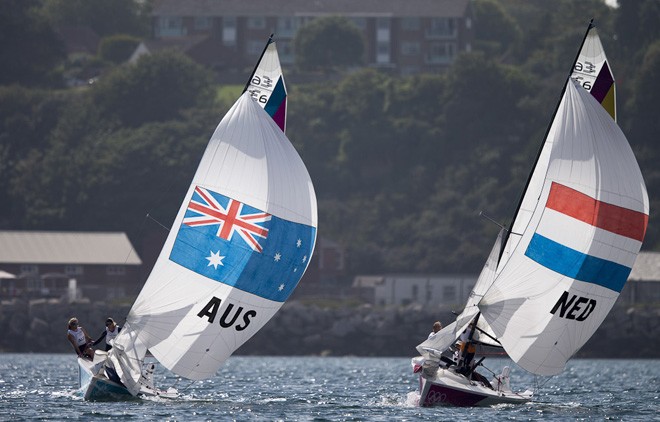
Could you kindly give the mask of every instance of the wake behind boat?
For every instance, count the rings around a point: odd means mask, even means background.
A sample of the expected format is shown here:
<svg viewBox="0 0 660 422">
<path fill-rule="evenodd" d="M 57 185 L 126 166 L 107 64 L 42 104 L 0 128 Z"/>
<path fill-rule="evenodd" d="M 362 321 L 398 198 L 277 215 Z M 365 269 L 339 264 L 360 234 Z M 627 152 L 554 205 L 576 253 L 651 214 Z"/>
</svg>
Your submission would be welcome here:
<svg viewBox="0 0 660 422">
<path fill-rule="evenodd" d="M 523 403 L 532 399 L 532 391 L 514 393 L 509 387 L 509 367 L 489 381 L 477 373 L 484 359 L 471 363 L 469 345 L 478 343 L 501 347 L 518 366 L 533 374 L 547 376 L 562 373 L 567 362 L 592 336 L 608 314 L 627 280 L 643 241 L 648 223 L 649 201 L 641 172 L 627 140 L 616 123 L 615 84 L 598 35 L 590 23 L 531 173 L 509 230 L 502 229 L 463 311 L 455 321 L 419 345 L 417 349 L 421 356 L 412 361 L 414 372 L 420 374 L 420 405 L 446 404 L 460 406 Z M 452 347 L 461 347 L 453 355 Z"/>
<path fill-rule="evenodd" d="M 315 245 L 317 221 L 316 195 L 306 167 L 284 133 L 286 114 L 286 92 L 276 47 L 270 38 L 244 92 L 220 122 L 209 142 L 156 263 L 107 355 L 97 351 L 93 362 L 79 358 L 80 386 L 86 399 L 108 399 L 141 395 L 176 397 L 175 389 L 159 390 L 153 384 L 154 363 L 145 362 L 148 351 L 163 366 L 183 378 L 200 380 L 212 377 L 231 354 L 265 325 L 292 293 L 308 266 Z"/>
</svg>

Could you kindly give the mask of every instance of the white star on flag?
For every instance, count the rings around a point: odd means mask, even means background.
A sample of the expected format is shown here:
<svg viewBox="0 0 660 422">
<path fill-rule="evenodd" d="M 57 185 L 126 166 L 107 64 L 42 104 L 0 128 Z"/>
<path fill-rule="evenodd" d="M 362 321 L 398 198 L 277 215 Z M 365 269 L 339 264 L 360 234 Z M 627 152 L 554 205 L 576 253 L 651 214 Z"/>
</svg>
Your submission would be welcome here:
<svg viewBox="0 0 660 422">
<path fill-rule="evenodd" d="M 305 255 L 302 260 L 303 263 L 305 263 L 307 259 L 307 256 Z"/>
<path fill-rule="evenodd" d="M 222 260 L 226 257 L 224 256 L 220 256 L 219 254 L 219 250 L 215 253 L 211 251 L 210 250 L 211 256 L 205 258 L 210 262 L 207 266 L 209 266 L 213 265 L 216 270 L 218 265 L 225 266 L 222 262 Z"/>
<path fill-rule="evenodd" d="M 284 284 L 281 284 L 278 289 L 280 291 L 282 291 L 284 288 L 285 287 Z"/>
<path fill-rule="evenodd" d="M 296 243 L 297 247 L 300 248 L 302 243 L 301 239 L 298 239 Z"/>
<path fill-rule="evenodd" d="M 278 251 L 274 256 L 274 261 L 279 262 L 281 259 L 281 255 Z"/>
</svg>

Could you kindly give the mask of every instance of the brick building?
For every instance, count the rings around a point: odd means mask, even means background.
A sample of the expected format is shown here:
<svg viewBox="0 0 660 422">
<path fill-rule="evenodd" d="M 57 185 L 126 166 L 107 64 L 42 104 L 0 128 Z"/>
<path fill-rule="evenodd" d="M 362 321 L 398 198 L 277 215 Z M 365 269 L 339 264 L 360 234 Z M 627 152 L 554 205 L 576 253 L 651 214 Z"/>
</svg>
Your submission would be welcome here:
<svg viewBox="0 0 660 422">
<path fill-rule="evenodd" d="M 451 65 L 460 52 L 470 51 L 474 36 L 472 7 L 469 0 L 273 0 L 155 0 L 152 9 L 153 40 L 145 41 L 137 51 L 143 54 L 169 47 L 178 48 L 194 59 L 219 71 L 237 71 L 243 73 L 246 68 L 251 69 L 258 58 L 269 35 L 274 32 L 282 66 L 293 65 L 295 58 L 293 40 L 298 29 L 314 19 L 327 16 L 343 16 L 353 22 L 362 34 L 365 45 L 365 62 L 368 66 L 385 69 L 397 74 L 411 74 L 440 71 Z"/>
</svg>

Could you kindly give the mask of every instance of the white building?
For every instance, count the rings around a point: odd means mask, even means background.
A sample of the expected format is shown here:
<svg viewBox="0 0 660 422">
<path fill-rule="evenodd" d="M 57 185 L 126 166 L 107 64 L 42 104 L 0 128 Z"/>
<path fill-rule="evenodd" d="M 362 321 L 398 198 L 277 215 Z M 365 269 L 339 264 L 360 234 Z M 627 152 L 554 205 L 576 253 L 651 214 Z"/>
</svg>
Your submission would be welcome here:
<svg viewBox="0 0 660 422">
<path fill-rule="evenodd" d="M 415 303 L 427 306 L 454 305 L 463 305 L 478 278 L 478 274 L 432 275 L 416 275 L 394 274 L 393 275 L 371 276 L 356 276 L 352 286 L 357 289 L 362 298 L 376 305 L 382 306 L 391 305 L 404 305 Z"/>
<path fill-rule="evenodd" d="M 660 252 L 640 252 L 636 260 L 627 282 L 622 291 L 617 303 L 642 304 L 660 304 Z"/>
</svg>

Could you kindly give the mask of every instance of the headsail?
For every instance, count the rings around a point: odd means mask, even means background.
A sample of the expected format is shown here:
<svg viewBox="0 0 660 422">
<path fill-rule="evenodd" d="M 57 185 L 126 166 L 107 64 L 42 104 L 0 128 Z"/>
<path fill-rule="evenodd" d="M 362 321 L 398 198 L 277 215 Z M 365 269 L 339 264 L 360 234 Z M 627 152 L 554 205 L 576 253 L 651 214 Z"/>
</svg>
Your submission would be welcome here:
<svg viewBox="0 0 660 422">
<path fill-rule="evenodd" d="M 209 143 L 156 264 L 131 310 L 123 329 L 115 341 L 113 363 L 141 357 L 134 350 L 137 344 L 143 352 L 148 349 L 161 364 L 182 377 L 197 380 L 211 377 L 232 353 L 268 322 L 293 291 L 311 259 L 316 237 L 317 211 L 315 192 L 307 169 L 283 131 L 245 92 L 220 122 Z"/>
<path fill-rule="evenodd" d="M 649 201 L 641 173 L 633 153 L 623 133 L 601 105 L 589 94 L 571 81 L 567 86 L 523 200 L 524 213 L 519 213 L 508 242 L 509 254 L 506 260 L 501 260 L 494 283 L 479 304 L 482 314 L 496 334 L 507 352 L 521 367 L 536 374 L 551 375 L 562 371 L 567 361 L 594 333 L 613 305 L 626 280 L 641 246 L 648 220 Z"/>
<path fill-rule="evenodd" d="M 268 41 L 260 59 L 255 68 L 244 90 L 250 93 L 251 98 L 267 111 L 284 133 L 286 126 L 287 100 L 287 94 L 278 53 L 276 47 L 271 35 Z"/>
<path fill-rule="evenodd" d="M 454 322 L 446 326 L 440 331 L 417 346 L 418 352 L 424 356 L 427 356 L 429 350 L 442 351 L 453 344 L 467 327 L 470 321 L 472 321 L 479 311 L 477 305 L 495 280 L 497 264 L 502 246 L 504 229 L 501 229 L 496 241 L 475 285 L 471 291 L 465 307 L 462 313 L 458 316 Z M 475 333 L 475 340 L 489 345 L 500 346 L 488 336 L 494 336 L 493 332 L 484 319 L 478 319 L 477 328 L 488 335 L 483 335 L 478 332 Z"/>
<path fill-rule="evenodd" d="M 616 89 L 615 80 L 605 54 L 602 44 L 595 28 L 591 24 L 586 37 L 575 64 L 571 77 L 574 80 L 595 97 L 608 112 L 616 122 Z"/>
</svg>

